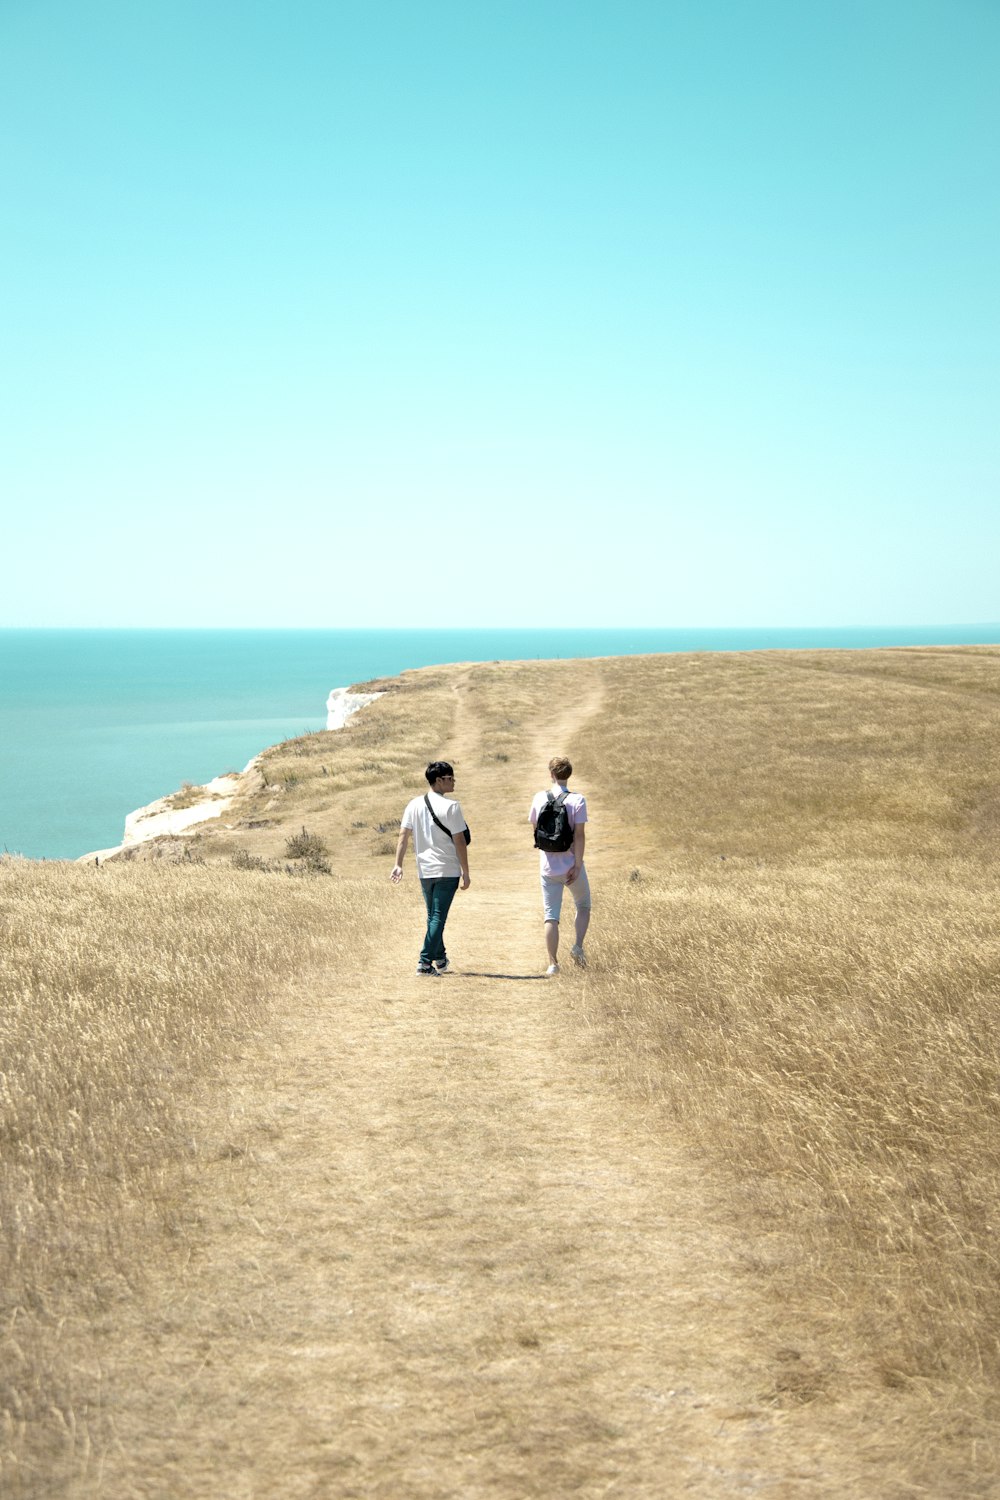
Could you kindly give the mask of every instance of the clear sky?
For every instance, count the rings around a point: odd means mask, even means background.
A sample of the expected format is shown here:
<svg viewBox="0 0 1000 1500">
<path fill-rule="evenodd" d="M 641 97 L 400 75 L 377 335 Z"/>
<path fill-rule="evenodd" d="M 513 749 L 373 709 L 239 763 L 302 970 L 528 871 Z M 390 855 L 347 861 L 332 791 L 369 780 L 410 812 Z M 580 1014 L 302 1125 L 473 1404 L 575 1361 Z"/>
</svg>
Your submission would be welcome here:
<svg viewBox="0 0 1000 1500">
<path fill-rule="evenodd" d="M 438 0 L 0 0 L 0 625 L 819 625 L 1000 620 L 1000 7 L 995 0 Z"/>
</svg>

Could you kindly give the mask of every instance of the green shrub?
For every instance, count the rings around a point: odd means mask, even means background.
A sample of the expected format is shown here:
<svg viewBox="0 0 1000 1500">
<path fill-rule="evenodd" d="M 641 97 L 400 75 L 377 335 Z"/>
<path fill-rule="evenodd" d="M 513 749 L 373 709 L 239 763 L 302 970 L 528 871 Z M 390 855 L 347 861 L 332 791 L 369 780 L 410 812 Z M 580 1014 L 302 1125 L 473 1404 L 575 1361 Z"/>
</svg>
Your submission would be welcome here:
<svg viewBox="0 0 1000 1500">
<path fill-rule="evenodd" d="M 233 868 L 240 870 L 253 870 L 264 871 L 268 868 L 265 860 L 260 856 L 251 853 L 244 849 L 238 849 L 232 854 L 231 861 Z"/>
<path fill-rule="evenodd" d="M 292 835 L 286 842 L 285 853 L 287 858 L 308 861 L 322 860 L 329 852 L 329 848 L 323 839 L 318 835 L 309 833 L 304 826 L 300 833 Z"/>
</svg>

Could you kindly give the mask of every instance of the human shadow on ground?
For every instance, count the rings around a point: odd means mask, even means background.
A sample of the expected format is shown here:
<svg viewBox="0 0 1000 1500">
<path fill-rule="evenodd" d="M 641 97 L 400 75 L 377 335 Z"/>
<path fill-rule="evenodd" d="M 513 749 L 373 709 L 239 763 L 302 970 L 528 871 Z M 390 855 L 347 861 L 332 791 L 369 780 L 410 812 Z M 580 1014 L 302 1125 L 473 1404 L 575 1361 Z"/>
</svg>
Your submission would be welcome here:
<svg viewBox="0 0 1000 1500">
<path fill-rule="evenodd" d="M 481 978 L 526 981 L 543 981 L 548 977 L 544 974 L 519 974 L 478 971 L 463 971 L 462 975 L 458 975 L 454 977 L 469 978 Z M 441 977 L 451 977 L 446 975 Z"/>
</svg>

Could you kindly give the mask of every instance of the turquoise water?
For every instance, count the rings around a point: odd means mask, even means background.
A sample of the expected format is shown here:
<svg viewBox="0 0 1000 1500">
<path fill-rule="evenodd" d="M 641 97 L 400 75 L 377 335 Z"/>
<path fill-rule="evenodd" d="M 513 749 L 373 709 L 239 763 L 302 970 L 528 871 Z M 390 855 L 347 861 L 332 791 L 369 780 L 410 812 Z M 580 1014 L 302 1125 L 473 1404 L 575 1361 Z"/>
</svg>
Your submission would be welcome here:
<svg viewBox="0 0 1000 1500">
<path fill-rule="evenodd" d="M 258 751 L 284 738 L 326 726 L 325 703 L 330 689 L 411 668 L 454 661 L 590 656 L 705 650 L 873 647 L 891 645 L 995 643 L 1000 640 L 1000 624 L 976 626 L 855 630 L 641 630 L 637 629 L 426 631 L 188 631 L 0 630 L 0 848 L 34 857 L 71 858 L 119 842 L 126 813 L 190 781 L 199 784 L 227 770 L 242 768 Z"/>
</svg>

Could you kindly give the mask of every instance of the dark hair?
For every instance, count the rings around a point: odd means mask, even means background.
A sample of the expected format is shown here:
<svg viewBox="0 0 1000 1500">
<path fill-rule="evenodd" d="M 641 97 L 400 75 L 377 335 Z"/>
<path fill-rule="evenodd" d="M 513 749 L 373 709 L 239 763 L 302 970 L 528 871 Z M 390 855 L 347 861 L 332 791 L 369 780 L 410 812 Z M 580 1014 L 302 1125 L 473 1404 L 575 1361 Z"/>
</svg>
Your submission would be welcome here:
<svg viewBox="0 0 1000 1500">
<path fill-rule="evenodd" d="M 572 774 L 573 769 L 572 765 L 568 759 L 564 757 L 556 757 L 549 761 L 549 770 L 556 781 L 566 781 Z"/>
<path fill-rule="evenodd" d="M 426 780 L 432 785 L 439 778 L 455 775 L 451 764 L 441 761 L 434 761 L 427 766 L 425 773 Z"/>
</svg>

